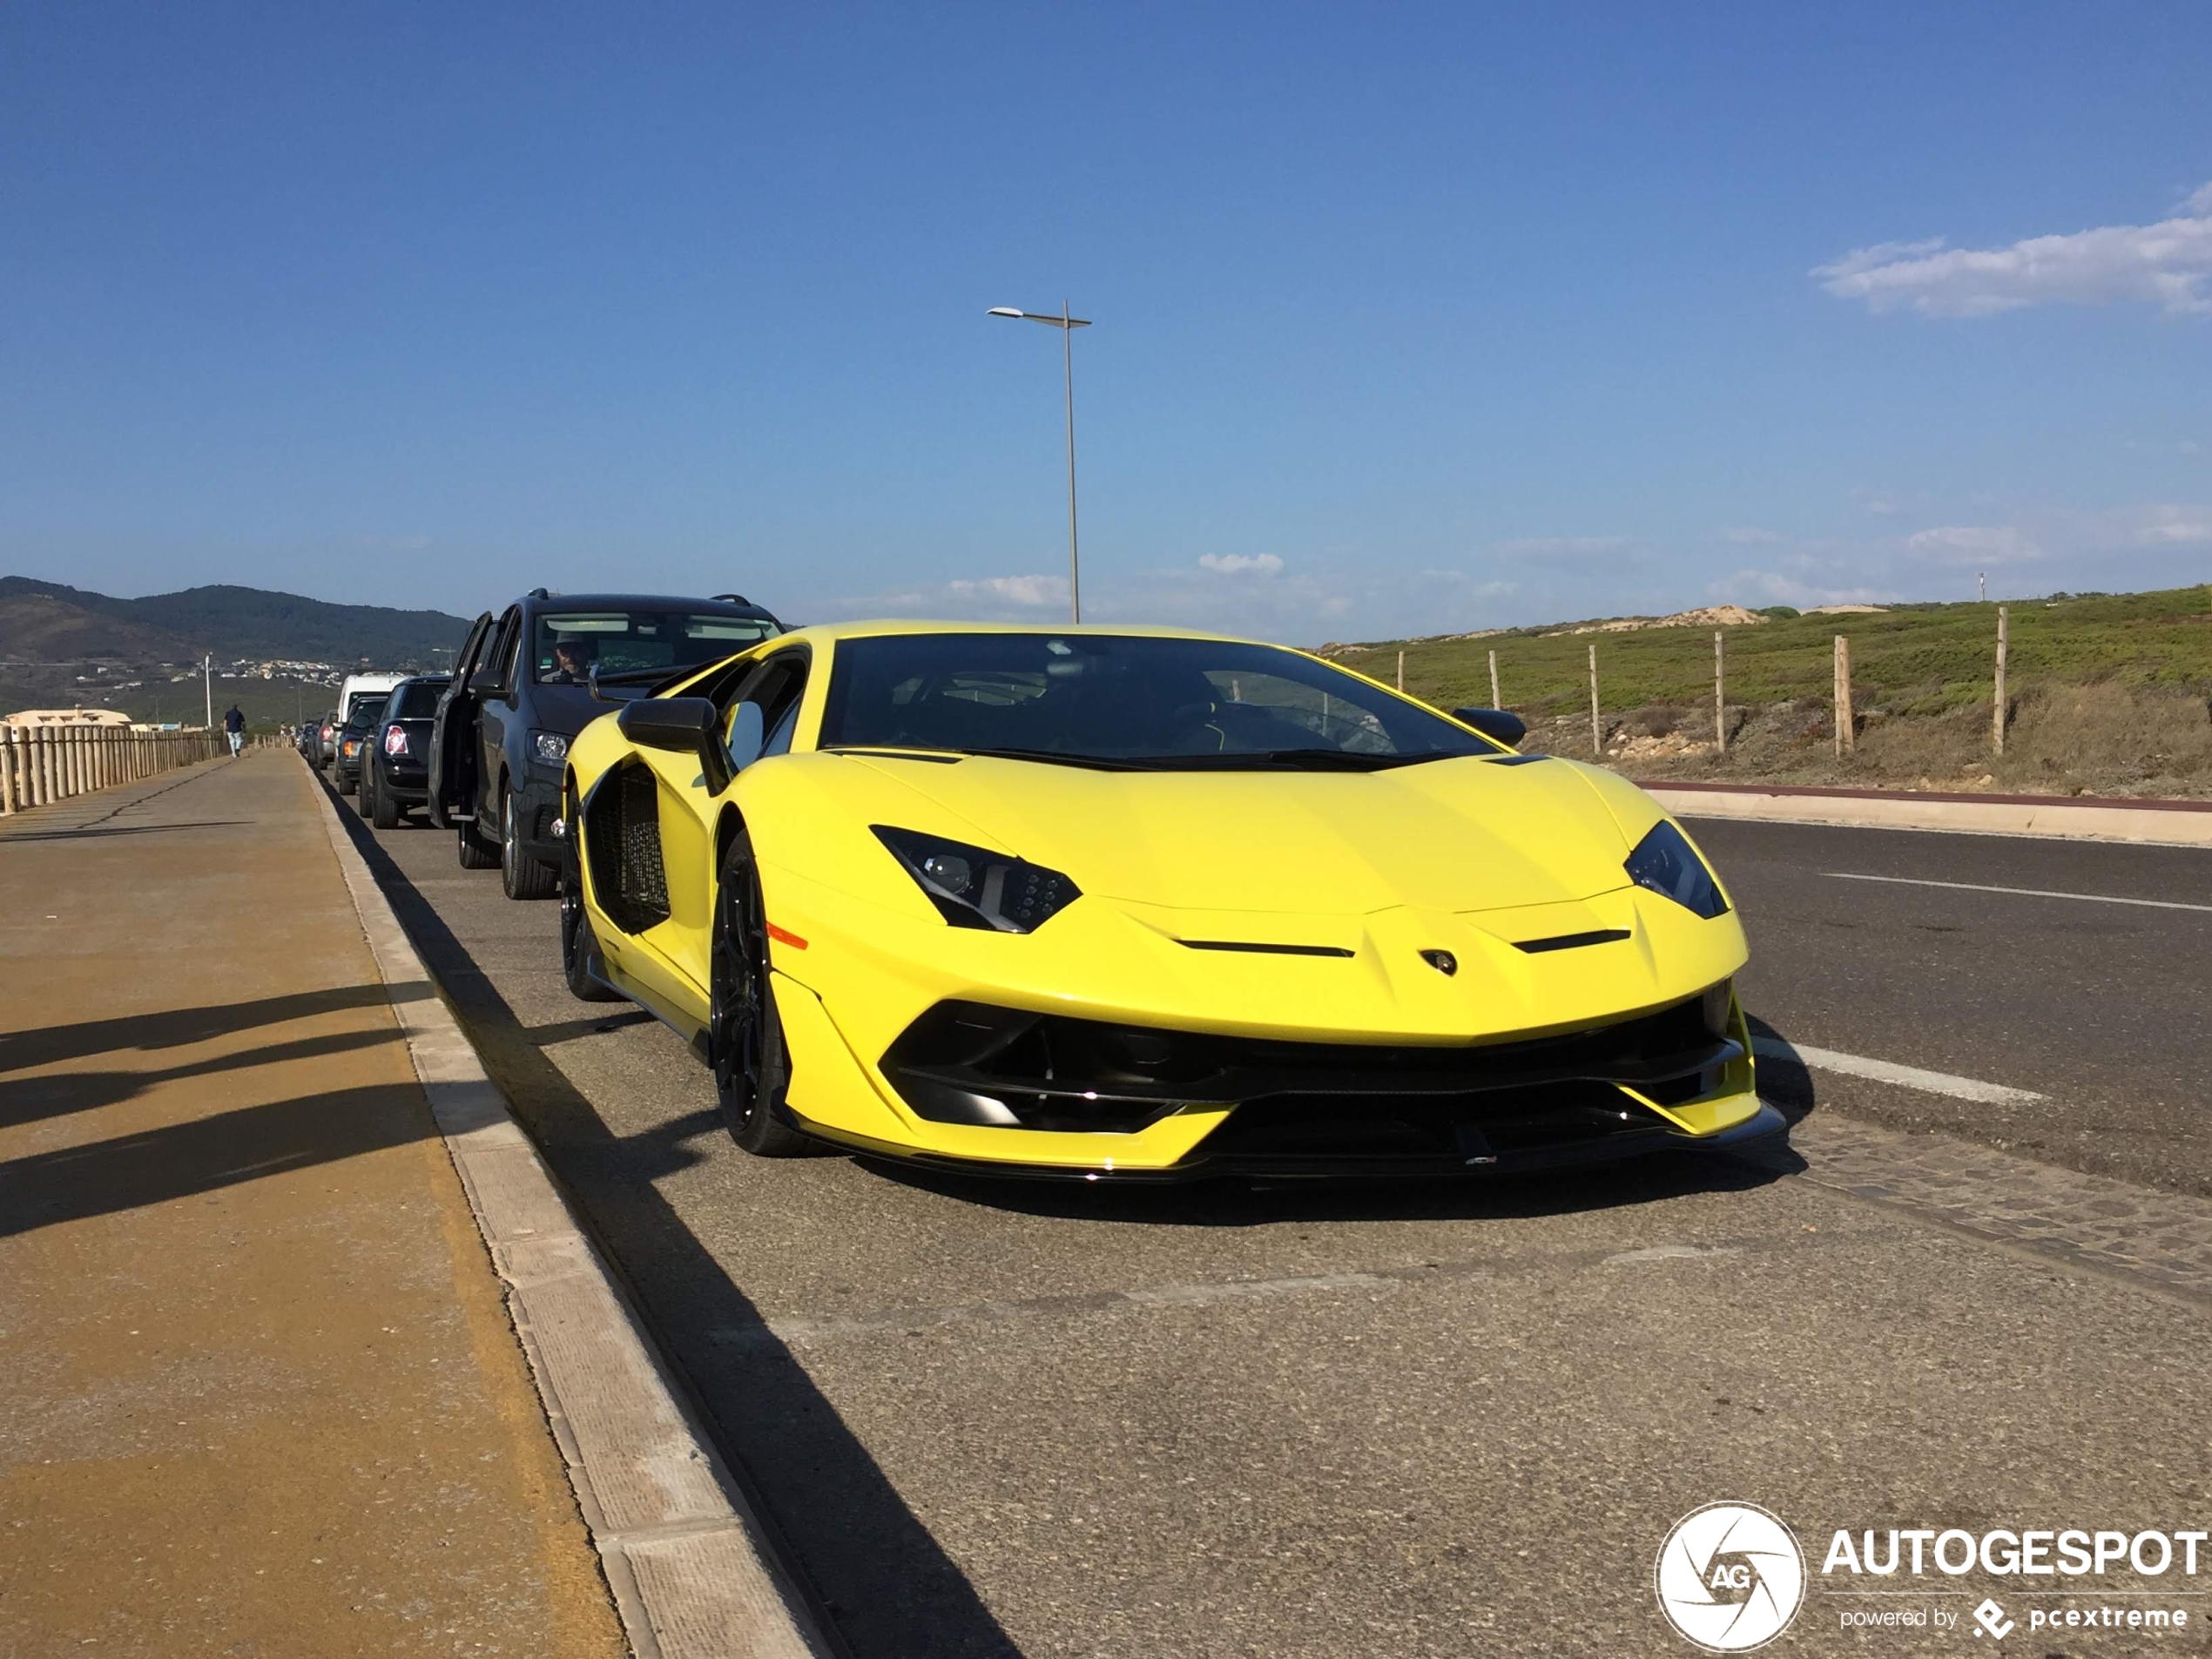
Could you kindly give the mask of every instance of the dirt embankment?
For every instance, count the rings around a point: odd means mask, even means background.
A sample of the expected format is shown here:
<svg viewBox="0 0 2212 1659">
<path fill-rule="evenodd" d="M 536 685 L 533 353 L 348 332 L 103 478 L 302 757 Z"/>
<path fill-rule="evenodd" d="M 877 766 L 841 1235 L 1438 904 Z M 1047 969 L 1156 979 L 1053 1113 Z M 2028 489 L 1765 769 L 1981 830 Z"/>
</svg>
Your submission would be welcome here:
<svg viewBox="0 0 2212 1659">
<path fill-rule="evenodd" d="M 2172 798 L 2212 797 L 2212 709 L 2203 696 L 2182 690 L 2101 682 L 2036 688 L 2010 700 L 2003 757 L 1993 753 L 1991 708 L 1977 705 L 1932 715 L 1892 716 L 1877 706 L 1858 712 L 1854 751 L 1836 756 L 1831 709 L 1824 700 L 1805 699 L 1728 708 L 1728 752 L 1716 752 L 1713 708 L 1658 705 L 1602 716 L 1605 764 L 1639 779 Z M 1535 721 L 1523 748 L 1587 759 L 1592 758 L 1590 723 L 1586 712 Z"/>
</svg>

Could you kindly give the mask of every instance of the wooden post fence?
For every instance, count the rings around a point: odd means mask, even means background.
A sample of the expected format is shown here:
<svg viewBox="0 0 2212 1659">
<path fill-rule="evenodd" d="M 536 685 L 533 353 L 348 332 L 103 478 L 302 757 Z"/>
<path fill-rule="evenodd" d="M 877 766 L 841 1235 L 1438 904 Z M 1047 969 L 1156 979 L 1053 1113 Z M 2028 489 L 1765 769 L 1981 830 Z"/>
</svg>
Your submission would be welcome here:
<svg viewBox="0 0 2212 1659">
<path fill-rule="evenodd" d="M 1602 759 L 1602 744 L 1600 715 L 1599 687 L 1596 645 L 1593 643 L 1588 648 L 1588 671 L 1589 674 L 1591 726 L 1594 758 Z"/>
<path fill-rule="evenodd" d="M 1716 741 L 1716 756 L 1725 756 L 1727 745 L 1725 718 L 1723 636 L 1721 631 L 1716 630 L 1713 636 L 1714 651 Z"/>
<path fill-rule="evenodd" d="M 1397 667 L 1396 689 L 1402 693 L 1405 689 L 1405 670 L 1406 652 L 1401 648 L 1397 654 Z"/>
<path fill-rule="evenodd" d="M 2000 758 L 2004 755 L 2006 718 L 2006 670 L 2008 622 L 2008 608 L 2000 604 L 1998 610 L 1998 627 L 1994 678 L 1994 692 L 1993 718 L 1993 747 L 1994 755 Z"/>
<path fill-rule="evenodd" d="M 166 771 L 212 758 L 225 748 L 223 741 L 214 731 L 147 732 L 111 726 L 0 726 L 0 815 L 9 816 L 86 793 L 149 778 Z"/>
<path fill-rule="evenodd" d="M 1844 752 L 1855 752 L 1855 720 L 1853 712 L 1848 638 L 1844 635 L 1834 636 L 1834 720 L 1835 753 L 1839 759 Z"/>
<path fill-rule="evenodd" d="M 1501 708 L 1504 707 L 1501 697 L 1497 651 L 1492 648 L 1488 653 L 1488 664 L 1493 707 Z"/>
</svg>

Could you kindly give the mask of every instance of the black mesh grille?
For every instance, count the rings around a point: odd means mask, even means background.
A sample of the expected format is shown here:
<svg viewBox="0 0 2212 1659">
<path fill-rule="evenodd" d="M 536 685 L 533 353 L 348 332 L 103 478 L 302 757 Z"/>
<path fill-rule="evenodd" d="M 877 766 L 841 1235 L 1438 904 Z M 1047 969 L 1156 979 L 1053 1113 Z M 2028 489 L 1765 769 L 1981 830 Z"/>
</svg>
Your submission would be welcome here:
<svg viewBox="0 0 2212 1659">
<path fill-rule="evenodd" d="M 644 765 L 632 763 L 597 786 L 584 815 L 585 854 L 590 860 L 595 894 L 607 916 L 624 933 L 637 934 L 668 919 L 670 914 L 658 817 L 658 787 L 652 773 Z"/>
</svg>

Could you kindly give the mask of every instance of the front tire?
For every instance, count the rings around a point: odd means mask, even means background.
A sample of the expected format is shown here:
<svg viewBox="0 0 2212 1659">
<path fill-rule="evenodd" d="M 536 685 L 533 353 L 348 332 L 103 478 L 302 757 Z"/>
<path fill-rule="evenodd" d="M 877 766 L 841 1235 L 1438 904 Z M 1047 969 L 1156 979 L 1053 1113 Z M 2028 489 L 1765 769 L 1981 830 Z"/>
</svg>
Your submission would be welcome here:
<svg viewBox="0 0 2212 1659">
<path fill-rule="evenodd" d="M 765 916 L 758 872 L 748 837 L 740 830 L 725 856 L 716 893 L 711 961 L 710 1051 L 721 1109 L 732 1137 L 742 1149 L 763 1157 L 802 1156 L 813 1149 L 807 1138 L 777 1120 L 790 1082 L 790 1063 L 769 975 Z"/>
<path fill-rule="evenodd" d="M 501 819 L 501 863 L 502 891 L 509 899 L 518 900 L 539 900 L 554 895 L 557 887 L 557 871 L 551 866 L 528 854 L 522 848 L 517 805 L 511 787 L 502 792 Z"/>
<path fill-rule="evenodd" d="M 475 833 L 474 823 L 464 821 L 455 825 L 457 857 L 460 867 L 465 869 L 476 870 L 492 868 L 499 863 L 500 856 L 496 848 L 485 843 Z"/>
<path fill-rule="evenodd" d="M 597 952 L 596 934 L 584 904 L 579 836 L 581 829 L 579 815 L 570 813 L 560 879 L 561 945 L 563 977 L 569 989 L 577 999 L 591 1003 L 627 1000 L 619 994 L 590 975 L 589 967 Z"/>
</svg>

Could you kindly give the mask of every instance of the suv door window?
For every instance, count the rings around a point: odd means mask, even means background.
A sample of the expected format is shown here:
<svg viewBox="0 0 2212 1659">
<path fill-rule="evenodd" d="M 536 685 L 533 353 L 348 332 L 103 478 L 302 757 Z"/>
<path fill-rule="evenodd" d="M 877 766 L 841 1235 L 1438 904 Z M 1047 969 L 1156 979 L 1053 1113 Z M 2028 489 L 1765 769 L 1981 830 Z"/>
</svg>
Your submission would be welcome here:
<svg viewBox="0 0 2212 1659">
<path fill-rule="evenodd" d="M 513 685 L 513 660 L 520 632 L 518 610 L 510 610 L 501 620 L 497 634 L 483 655 L 482 663 L 470 680 L 470 689 L 480 695 L 498 695 Z"/>
</svg>

